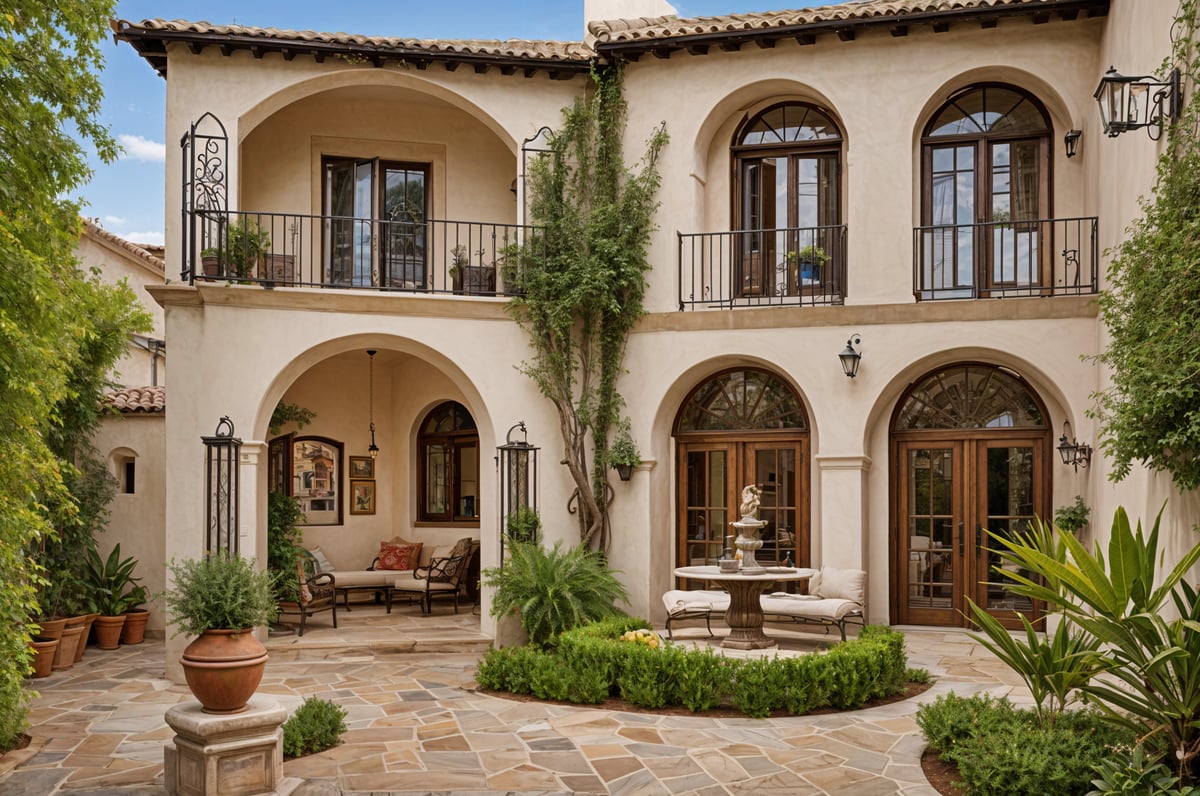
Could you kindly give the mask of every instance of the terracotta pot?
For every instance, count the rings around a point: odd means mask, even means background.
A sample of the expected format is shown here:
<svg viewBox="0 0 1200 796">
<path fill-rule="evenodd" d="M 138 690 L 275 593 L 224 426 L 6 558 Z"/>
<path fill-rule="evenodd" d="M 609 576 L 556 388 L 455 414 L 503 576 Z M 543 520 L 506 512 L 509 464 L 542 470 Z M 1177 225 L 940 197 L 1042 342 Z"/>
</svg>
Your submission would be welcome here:
<svg viewBox="0 0 1200 796">
<path fill-rule="evenodd" d="M 81 621 L 77 624 L 71 624 L 70 619 L 63 630 L 52 667 L 55 672 L 71 668 L 74 663 L 77 646 L 82 641 L 82 634 L 85 628 L 85 622 Z M 74 619 L 83 620 L 82 616 Z"/>
<path fill-rule="evenodd" d="M 95 631 L 98 645 L 101 650 L 110 650 L 118 648 L 123 627 L 127 618 L 123 614 L 115 616 L 100 616 L 95 619 Z"/>
<path fill-rule="evenodd" d="M 53 662 L 60 639 L 47 637 L 43 635 L 34 637 L 30 644 L 35 654 L 32 662 L 34 671 L 32 677 L 37 678 L 47 677 L 51 674 Z"/>
<path fill-rule="evenodd" d="M 41 629 L 39 635 L 47 638 L 60 639 L 67 621 L 65 617 L 56 617 L 37 620 L 37 624 Z"/>
<path fill-rule="evenodd" d="M 77 645 L 74 661 L 78 663 L 83 656 L 89 640 L 89 635 L 95 619 L 99 614 L 93 613 L 84 615 L 85 622 L 84 630 Z"/>
<path fill-rule="evenodd" d="M 143 644 L 146 625 L 149 617 L 149 611 L 145 609 L 135 609 L 125 614 L 125 621 L 120 638 L 120 644 Z"/>
<path fill-rule="evenodd" d="M 266 650 L 250 629 L 238 630 L 209 630 L 190 643 L 184 650 L 181 660 L 188 686 L 206 713 L 229 714 L 243 711 L 261 681 L 268 657 Z"/>
</svg>

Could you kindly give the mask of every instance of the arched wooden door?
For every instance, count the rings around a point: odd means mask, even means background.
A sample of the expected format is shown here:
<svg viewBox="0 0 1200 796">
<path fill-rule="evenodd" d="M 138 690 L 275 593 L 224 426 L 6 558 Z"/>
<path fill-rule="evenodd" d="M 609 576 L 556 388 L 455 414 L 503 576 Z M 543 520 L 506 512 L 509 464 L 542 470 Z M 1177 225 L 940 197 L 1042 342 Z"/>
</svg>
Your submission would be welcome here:
<svg viewBox="0 0 1200 796">
<path fill-rule="evenodd" d="M 764 544 L 757 557 L 761 563 L 783 562 L 789 557 L 799 566 L 809 564 L 808 492 L 809 472 L 809 436 L 806 416 L 796 393 L 778 377 L 757 369 L 737 369 L 718 374 L 692 390 L 677 418 L 674 432 L 677 445 L 677 565 L 713 565 L 721 554 L 737 514 L 740 491 L 746 484 L 757 484 L 762 491 L 758 517 L 767 523 L 761 533 Z"/>
<path fill-rule="evenodd" d="M 1019 628 L 1018 611 L 1033 620 L 1040 616 L 1042 607 L 1013 593 L 1003 572 L 994 570 L 1000 562 L 987 532 L 1007 536 L 1024 529 L 1037 517 L 1048 517 L 1050 434 L 1046 413 L 1035 393 L 1019 376 L 989 365 L 965 364 L 945 368 L 918 380 L 899 403 L 892 425 L 892 619 L 895 623 L 952 626 L 969 626 L 968 597 L 1009 627 Z"/>
</svg>

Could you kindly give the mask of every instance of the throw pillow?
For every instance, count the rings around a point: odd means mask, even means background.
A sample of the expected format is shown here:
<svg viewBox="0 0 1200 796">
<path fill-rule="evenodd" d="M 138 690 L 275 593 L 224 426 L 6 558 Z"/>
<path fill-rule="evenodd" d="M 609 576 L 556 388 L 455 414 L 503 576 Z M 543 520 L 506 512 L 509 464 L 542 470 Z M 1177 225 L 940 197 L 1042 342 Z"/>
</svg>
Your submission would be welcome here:
<svg viewBox="0 0 1200 796">
<path fill-rule="evenodd" d="M 317 564 L 317 573 L 328 572 L 333 572 L 335 568 L 321 549 L 318 547 L 310 551 Z"/>
<path fill-rule="evenodd" d="M 381 542 L 377 569 L 384 570 L 407 570 L 412 569 L 414 564 L 419 558 L 420 545 L 398 545 L 387 542 Z"/>
<path fill-rule="evenodd" d="M 865 574 L 864 570 L 823 567 L 820 573 L 821 577 L 818 593 L 823 597 L 833 599 L 844 599 L 861 605 L 864 601 Z"/>
</svg>

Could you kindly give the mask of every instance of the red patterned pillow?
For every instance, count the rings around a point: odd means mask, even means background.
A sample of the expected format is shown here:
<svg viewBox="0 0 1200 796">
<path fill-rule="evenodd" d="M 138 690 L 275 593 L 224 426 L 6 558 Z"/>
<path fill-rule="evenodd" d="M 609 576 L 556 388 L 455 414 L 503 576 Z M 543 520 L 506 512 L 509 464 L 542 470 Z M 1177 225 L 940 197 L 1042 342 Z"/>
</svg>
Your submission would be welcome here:
<svg viewBox="0 0 1200 796">
<path fill-rule="evenodd" d="M 377 568 L 381 570 L 408 570 L 413 569 L 419 560 L 422 544 L 418 543 L 414 544 L 400 545 L 389 542 L 381 542 Z"/>
</svg>

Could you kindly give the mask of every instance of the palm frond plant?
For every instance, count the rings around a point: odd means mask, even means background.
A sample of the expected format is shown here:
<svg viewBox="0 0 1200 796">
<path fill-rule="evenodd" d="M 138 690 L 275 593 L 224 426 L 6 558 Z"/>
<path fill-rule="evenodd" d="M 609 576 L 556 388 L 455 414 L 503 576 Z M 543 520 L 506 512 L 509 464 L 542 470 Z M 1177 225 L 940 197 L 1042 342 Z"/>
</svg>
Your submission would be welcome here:
<svg viewBox="0 0 1200 796">
<path fill-rule="evenodd" d="M 629 593 L 607 566 L 602 556 L 582 545 L 564 549 L 560 540 L 549 551 L 536 543 L 514 543 L 503 567 L 483 570 L 484 583 L 497 589 L 491 608 L 492 616 L 499 617 L 516 612 L 533 645 L 541 645 L 560 632 L 600 619 L 622 613 L 616 606 L 617 601 L 628 603 Z"/>
</svg>

